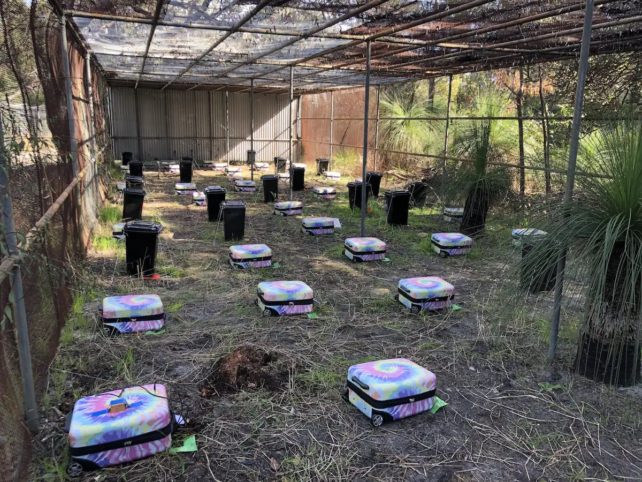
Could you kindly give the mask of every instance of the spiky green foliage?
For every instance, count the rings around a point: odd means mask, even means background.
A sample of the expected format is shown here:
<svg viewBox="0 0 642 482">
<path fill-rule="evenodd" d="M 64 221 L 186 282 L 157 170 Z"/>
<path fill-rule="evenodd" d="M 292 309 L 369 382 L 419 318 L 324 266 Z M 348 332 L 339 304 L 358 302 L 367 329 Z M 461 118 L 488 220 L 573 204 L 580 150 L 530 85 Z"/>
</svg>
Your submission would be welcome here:
<svg viewBox="0 0 642 482">
<path fill-rule="evenodd" d="M 585 169 L 592 175 L 579 177 L 577 181 L 579 195 L 569 208 L 567 217 L 562 210 L 554 213 L 546 229 L 561 247 L 570 246 L 586 283 L 586 312 L 575 369 L 587 376 L 612 383 L 629 384 L 637 379 L 642 311 L 642 124 L 622 124 L 594 135 L 587 139 L 581 150 L 581 156 L 585 163 Z M 530 269 L 541 268 L 551 256 L 551 252 L 545 253 L 543 248 L 537 248 L 527 262 Z M 623 365 L 627 348 L 634 351 L 638 358 Z M 597 356 L 595 350 L 602 352 L 601 361 L 591 360 Z"/>
</svg>

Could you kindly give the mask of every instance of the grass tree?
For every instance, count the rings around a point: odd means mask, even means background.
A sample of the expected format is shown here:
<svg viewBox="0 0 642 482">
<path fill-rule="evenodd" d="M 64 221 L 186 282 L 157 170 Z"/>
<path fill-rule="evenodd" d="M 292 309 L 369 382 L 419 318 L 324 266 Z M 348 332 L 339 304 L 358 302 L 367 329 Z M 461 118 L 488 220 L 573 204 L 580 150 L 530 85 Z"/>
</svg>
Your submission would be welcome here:
<svg viewBox="0 0 642 482">
<path fill-rule="evenodd" d="M 496 91 L 488 90 L 478 95 L 471 114 L 481 118 L 472 122 L 456 133 L 454 144 L 456 153 L 461 157 L 469 159 L 471 162 L 460 169 L 459 180 L 456 184 L 465 186 L 466 198 L 460 231 L 465 234 L 475 236 L 481 234 L 484 230 L 487 215 L 492 203 L 510 189 L 510 176 L 507 169 L 492 165 L 495 162 L 505 161 L 506 156 L 515 146 L 514 128 L 494 118 L 505 114 L 508 104 L 508 99 Z"/>
<path fill-rule="evenodd" d="M 564 218 L 561 211 L 550 216 L 551 222 L 546 228 L 551 238 L 568 247 L 586 284 L 586 309 L 574 364 L 576 372 L 595 380 L 617 385 L 632 385 L 640 379 L 640 338 L 642 321 L 642 123 L 621 125 L 592 135 L 583 145 L 580 153 L 584 170 L 591 175 L 577 178 L 578 195 Z M 545 266 L 544 258 L 550 259 L 550 252 L 545 252 L 543 248 L 531 252 L 531 266 Z"/>
</svg>

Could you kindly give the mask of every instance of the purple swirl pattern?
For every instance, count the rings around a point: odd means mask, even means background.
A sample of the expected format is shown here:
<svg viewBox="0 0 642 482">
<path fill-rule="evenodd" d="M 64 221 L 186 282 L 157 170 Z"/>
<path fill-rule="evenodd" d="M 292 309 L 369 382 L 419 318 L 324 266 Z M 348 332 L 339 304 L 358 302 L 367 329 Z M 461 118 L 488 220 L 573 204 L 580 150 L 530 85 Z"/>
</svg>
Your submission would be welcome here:
<svg viewBox="0 0 642 482">
<path fill-rule="evenodd" d="M 336 197 L 336 189 L 332 187 L 316 187 L 313 189 L 313 193 L 317 196 L 324 200 L 334 200 Z"/>
<path fill-rule="evenodd" d="M 434 311 L 444 309 L 452 305 L 452 300 L 450 297 L 454 295 L 454 286 L 439 277 L 432 276 L 430 277 L 418 277 L 399 280 L 399 288 L 405 292 L 411 297 L 422 301 L 418 302 L 412 302 L 399 292 L 399 302 L 409 309 L 418 305 L 423 310 Z M 448 299 L 435 301 L 434 298 L 441 298 L 443 297 L 449 297 Z"/>
<path fill-rule="evenodd" d="M 308 300 L 313 298 L 313 291 L 306 283 L 299 281 L 269 281 L 259 283 L 257 289 L 258 294 L 262 295 L 266 301 L 285 301 Z"/>
<path fill-rule="evenodd" d="M 135 387 L 108 392 L 79 399 L 74 406 L 69 434 L 70 446 L 74 448 L 84 447 L 121 440 L 163 429 L 169 425 L 171 418 L 166 390 L 163 385 L 146 385 L 142 387 Z M 73 459 L 90 461 L 101 467 L 105 467 L 144 458 L 167 449 L 171 446 L 171 435 L 155 441 L 76 457 Z M 109 403 L 117 398 L 124 398 L 129 406 L 122 412 L 109 413 Z"/>
<path fill-rule="evenodd" d="M 407 359 L 400 358 L 363 363 L 349 367 L 348 380 L 355 376 L 362 382 L 369 386 L 367 394 L 375 400 L 384 401 L 419 395 L 436 388 L 436 376 L 428 370 Z M 431 409 L 433 402 L 432 397 L 424 400 L 396 405 L 392 407 L 375 409 L 389 414 L 395 420 L 418 414 Z M 350 389 L 349 400 L 366 416 L 371 417 L 373 408 Z"/>
<path fill-rule="evenodd" d="M 154 294 L 145 294 L 141 295 L 135 295 L 113 296 L 104 298 L 102 306 L 102 319 L 125 318 L 130 318 L 140 316 L 163 315 L 164 311 L 162 302 L 159 296 Z"/>
<path fill-rule="evenodd" d="M 248 180 L 239 180 L 234 180 L 234 184 L 236 191 L 241 192 L 256 192 L 256 184 L 254 181 Z"/>
<path fill-rule="evenodd" d="M 280 214 L 284 216 L 289 216 L 302 214 L 303 210 L 303 203 L 298 201 L 286 201 L 282 202 L 278 202 L 274 204 L 274 214 Z"/>
<path fill-rule="evenodd" d="M 460 233 L 434 233 L 431 237 L 433 250 L 439 254 L 443 252 L 447 253 L 450 256 L 464 255 L 470 252 L 472 248 L 473 242 L 472 238 Z"/>
</svg>

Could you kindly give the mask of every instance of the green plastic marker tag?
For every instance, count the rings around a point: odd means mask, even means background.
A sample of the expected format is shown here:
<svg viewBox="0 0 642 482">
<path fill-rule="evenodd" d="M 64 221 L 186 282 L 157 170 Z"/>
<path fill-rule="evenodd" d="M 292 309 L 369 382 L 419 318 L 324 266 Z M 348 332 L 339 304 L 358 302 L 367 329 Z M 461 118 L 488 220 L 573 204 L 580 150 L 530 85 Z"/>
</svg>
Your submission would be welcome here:
<svg viewBox="0 0 642 482">
<path fill-rule="evenodd" d="M 182 445 L 176 447 L 172 447 L 168 450 L 170 454 L 185 453 L 191 453 L 197 451 L 197 447 L 195 435 L 191 435 L 184 439 Z"/>
<path fill-rule="evenodd" d="M 147 331 L 143 334 L 148 335 L 157 336 L 165 334 L 165 329 L 160 329 L 162 330 L 155 330 L 157 331 L 150 330 L 152 331 Z"/>
<path fill-rule="evenodd" d="M 462 308 L 461 306 L 457 304 L 453 304 L 452 306 L 451 304 L 451 311 L 455 312 L 458 311 L 462 310 Z"/>
<path fill-rule="evenodd" d="M 431 409 L 431 414 L 435 414 L 441 409 L 447 406 L 448 404 L 437 396 L 433 397 L 433 405 Z"/>
<path fill-rule="evenodd" d="M 273 263 L 271 267 L 274 269 L 279 268 L 281 267 L 280 263 L 276 262 L 274 263 Z"/>
<path fill-rule="evenodd" d="M 383 260 L 383 262 L 390 262 L 391 260 L 387 257 L 386 256 Z"/>
<path fill-rule="evenodd" d="M 316 319 L 318 318 L 318 314 L 315 312 L 311 312 L 307 314 L 307 315 L 309 319 Z"/>
</svg>

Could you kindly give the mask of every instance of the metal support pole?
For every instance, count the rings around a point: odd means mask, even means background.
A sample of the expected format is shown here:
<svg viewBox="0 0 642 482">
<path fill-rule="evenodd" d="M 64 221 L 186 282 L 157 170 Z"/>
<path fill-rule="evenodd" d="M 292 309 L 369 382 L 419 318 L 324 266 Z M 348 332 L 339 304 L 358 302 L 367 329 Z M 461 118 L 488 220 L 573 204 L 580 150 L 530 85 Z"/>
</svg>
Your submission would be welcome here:
<svg viewBox="0 0 642 482">
<path fill-rule="evenodd" d="M 136 134 L 138 154 L 138 160 L 143 163 L 142 143 L 140 131 L 140 122 L 139 105 L 138 90 L 134 88 L 134 102 L 135 112 L 136 130 Z"/>
<path fill-rule="evenodd" d="M 87 52 L 85 57 L 87 92 L 89 107 L 90 128 L 91 150 L 91 154 L 94 164 L 96 161 L 96 131 L 95 126 L 93 88 L 91 65 L 91 58 L 89 53 Z"/>
<path fill-rule="evenodd" d="M 334 114 L 334 110 L 333 91 L 330 91 L 330 115 L 329 150 L 329 165 L 328 169 L 331 170 L 331 166 L 333 155 L 333 132 Z"/>
<path fill-rule="evenodd" d="M 380 99 L 381 85 L 377 85 L 376 116 L 375 135 L 374 158 L 374 171 L 378 170 L 377 169 L 377 164 L 379 153 L 379 135 L 380 113 Z"/>
<path fill-rule="evenodd" d="M 171 151 L 170 129 L 169 128 L 170 124 L 169 119 L 169 111 L 168 92 L 169 91 L 165 90 L 160 92 L 163 96 L 164 108 L 165 133 L 166 146 L 167 158 L 169 160 L 176 160 Z"/>
<path fill-rule="evenodd" d="M 370 74 L 371 52 L 371 42 L 368 40 L 366 44 L 366 76 L 365 83 L 364 106 L 364 119 L 363 148 L 362 171 L 361 202 L 360 236 L 365 237 L 365 221 L 367 210 L 366 201 L 367 203 L 367 189 L 366 178 L 367 166 L 368 144 L 369 95 L 370 85 Z"/>
<path fill-rule="evenodd" d="M 587 0 L 586 5 L 580 55 L 578 73 L 578 80 L 575 98 L 575 102 L 570 139 L 569 158 L 567 170 L 567 181 L 564 200 L 563 220 L 567 222 L 569 215 L 569 209 L 573 196 L 576 166 L 584 98 L 585 83 L 589 65 L 588 63 L 594 6 L 594 0 Z M 567 249 L 567 246 L 562 246 L 557 262 L 554 304 L 552 316 L 548 358 L 550 365 L 555 361 L 559 329 Z"/>
<path fill-rule="evenodd" d="M 289 148 L 288 152 L 289 160 L 289 166 L 290 176 L 289 180 L 290 188 L 289 199 L 292 200 L 293 196 L 293 126 L 292 128 L 293 120 L 293 115 L 292 111 L 294 94 L 293 85 L 293 66 L 290 66 L 290 75 L 289 98 Z"/>
<path fill-rule="evenodd" d="M 207 90 L 208 106 L 208 127 L 209 149 L 209 160 L 214 162 L 213 155 L 213 141 L 212 136 L 213 126 L 212 124 L 213 120 L 212 111 L 212 107 L 211 90 Z"/>
<path fill-rule="evenodd" d="M 452 85 L 453 77 L 451 73 L 448 78 L 448 93 L 447 104 L 446 119 L 444 141 L 444 147 L 443 152 L 444 152 L 442 164 L 442 169 L 441 192 L 443 198 L 445 196 L 446 186 L 447 163 L 448 151 L 449 134 L 450 116 L 452 93 Z"/>
<path fill-rule="evenodd" d="M 65 84 L 66 100 L 69 136 L 69 154 L 72 166 L 72 172 L 74 177 L 78 174 L 79 170 L 78 163 L 78 151 L 77 140 L 75 136 L 75 113 L 73 105 L 73 92 L 71 76 L 71 71 L 68 54 L 68 48 L 66 32 L 66 19 L 63 14 L 60 19 L 61 29 L 61 51 Z"/>
<path fill-rule="evenodd" d="M 23 388 L 23 393 L 26 422 L 28 427 L 35 434 L 39 428 L 38 413 L 36 401 L 27 319 L 20 264 L 16 263 L 12 269 L 10 277 L 11 291 L 13 295 L 13 313 L 18 345 L 19 363 Z M 8 164 L 4 149 L 4 139 L 2 117 L 0 112 L 0 196 L 2 203 L 2 218 L 7 252 L 8 256 L 19 256 L 15 227 L 13 222 L 12 203 L 9 191 Z"/>
<path fill-rule="evenodd" d="M 225 158 L 228 168 L 230 162 L 229 158 L 230 144 L 230 137 L 229 114 L 229 90 L 227 87 L 225 90 L 225 121 L 226 143 L 226 153 Z"/>
<path fill-rule="evenodd" d="M 251 79 L 250 100 L 250 149 L 254 154 L 255 157 L 254 148 L 254 79 Z M 254 178 L 254 159 L 250 165 L 251 171 L 251 180 L 255 179 Z"/>
</svg>

